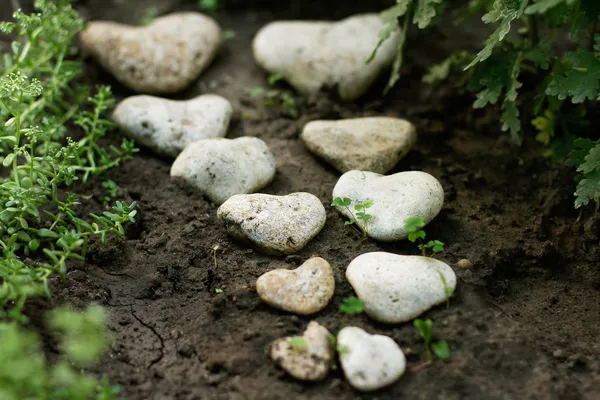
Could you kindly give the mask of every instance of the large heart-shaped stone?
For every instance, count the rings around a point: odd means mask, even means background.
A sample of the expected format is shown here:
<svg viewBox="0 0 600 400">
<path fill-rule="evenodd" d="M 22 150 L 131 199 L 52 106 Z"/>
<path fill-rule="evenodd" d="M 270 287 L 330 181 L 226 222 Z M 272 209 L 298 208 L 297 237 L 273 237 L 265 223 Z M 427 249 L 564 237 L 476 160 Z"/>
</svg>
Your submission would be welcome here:
<svg viewBox="0 0 600 400">
<path fill-rule="evenodd" d="M 190 85 L 213 59 L 217 54 L 221 41 L 221 29 L 213 19 L 199 13 L 190 12 L 186 13 L 177 13 L 158 18 L 146 27 L 136 27 L 108 21 L 91 21 L 79 37 L 83 51 L 91 55 L 122 84 L 139 93 L 156 94 L 165 94 L 178 92 Z"/>
<path fill-rule="evenodd" d="M 263 301 L 277 308 L 302 315 L 308 315 L 318 312 L 327 306 L 334 293 L 335 287 L 335 281 L 333 271 L 329 263 L 321 257 L 312 257 L 295 270 L 277 269 L 266 273 L 259 277 L 256 284 L 257 292 Z"/>
<path fill-rule="evenodd" d="M 338 22 L 308 21 L 281 21 L 268 24 L 258 32 L 253 42 L 254 57 L 258 64 L 269 72 L 280 74 L 301 93 L 313 94 L 325 87 L 337 88 L 338 95 L 344 100 L 351 101 L 361 96 L 375 80 L 379 74 L 391 64 L 396 54 L 401 33 L 397 29 L 380 47 L 375 57 L 370 63 L 366 63 L 379 41 L 379 32 L 386 26 L 378 14 L 364 14 L 350 17 Z"/>
<path fill-rule="evenodd" d="M 456 288 L 456 276 L 451 267 L 444 263 L 429 257 L 415 256 L 406 256 L 383 252 L 371 252 L 356 257 L 349 265 L 346 271 L 346 277 L 360 299 L 364 301 L 366 313 L 375 320 L 385 323 L 401 323 L 415 318 L 435 305 L 445 302 L 448 295 Z"/>
<path fill-rule="evenodd" d="M 251 193 L 259 190 L 269 184 L 274 177 L 276 170 L 274 158 L 266 143 L 256 137 L 242 137 L 235 139 L 228 139 L 220 138 L 199 140 L 190 144 L 181 152 L 172 165 L 170 173 L 172 177 L 179 177 L 202 192 L 215 204 L 221 204 L 234 195 L 244 193 Z"/>
<path fill-rule="evenodd" d="M 217 215 L 218 219 L 224 224 L 229 234 L 236 239 L 248 242 L 266 254 L 293 254 L 299 251 L 322 230 L 326 222 L 326 212 L 320 200 L 315 196 L 309 193 L 294 193 L 284 196 L 279 196 L 264 194 L 253 194 L 233 196 L 218 208 Z"/>
<path fill-rule="evenodd" d="M 199 96 L 193 99 L 185 101 L 176 101 L 145 95 L 132 96 L 125 99 L 118 104 L 112 115 L 112 119 L 126 135 L 133 139 L 138 143 L 147 147 L 159 154 L 175 158 L 188 144 L 198 140 L 226 136 L 232 112 L 232 107 L 228 100 L 220 96 L 210 94 Z"/>
<path fill-rule="evenodd" d="M 419 216 L 423 217 L 425 224 L 429 223 L 441 210 L 444 198 L 444 191 L 439 181 L 428 173 L 417 171 L 402 172 L 387 176 L 365 171 L 350 171 L 341 176 L 333 190 L 333 197 L 348 198 L 352 200 L 352 205 L 348 207 L 335 206 L 337 210 L 347 218 L 354 219 L 354 205 L 372 200 L 372 206 L 365 211 L 373 217 L 366 222 L 358 221 L 359 226 L 366 231 L 368 236 L 374 239 L 382 241 L 392 241 L 404 239 L 410 233 L 404 229 L 404 222 L 408 217 Z"/>
<path fill-rule="evenodd" d="M 358 118 L 335 121 L 311 121 L 304 127 L 301 137 L 309 150 L 329 163 L 342 173 L 354 170 L 368 171 L 384 174 L 394 167 L 399 160 L 413 147 L 417 138 L 415 127 L 408 121 L 401 119 L 385 117 L 370 117 L 366 118 Z"/>
<path fill-rule="evenodd" d="M 353 387 L 362 391 L 373 391 L 390 385 L 402 376 L 406 367 L 406 359 L 400 347 L 389 337 L 381 335 L 372 335 L 357 327 L 345 327 L 338 333 L 337 344 L 340 354 L 340 362 L 346 378 Z"/>
</svg>

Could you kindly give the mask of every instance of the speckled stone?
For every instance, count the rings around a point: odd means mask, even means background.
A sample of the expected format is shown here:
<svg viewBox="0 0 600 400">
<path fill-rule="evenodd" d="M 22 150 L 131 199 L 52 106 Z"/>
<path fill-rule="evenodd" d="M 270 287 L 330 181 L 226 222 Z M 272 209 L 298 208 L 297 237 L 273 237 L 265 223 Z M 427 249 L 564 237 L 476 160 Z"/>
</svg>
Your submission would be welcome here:
<svg viewBox="0 0 600 400">
<path fill-rule="evenodd" d="M 118 104 L 111 118 L 125 135 L 135 140 L 137 144 L 144 145 L 158 154 L 170 157 L 175 157 L 189 144 L 198 140 L 226 136 L 232 112 L 232 107 L 228 100 L 220 96 L 209 94 L 199 96 L 193 99 L 185 101 L 175 101 L 147 95 L 139 95 L 126 98 Z"/>
<path fill-rule="evenodd" d="M 293 347 L 290 341 L 291 337 L 277 339 L 272 345 L 270 349 L 270 356 L 279 366 L 292 376 L 300 380 L 309 381 L 319 381 L 324 379 L 330 370 L 334 354 L 332 345 L 329 339 L 330 334 L 328 330 L 316 322 L 312 320 L 298 342 L 304 346 L 299 346 Z"/>
<path fill-rule="evenodd" d="M 234 195 L 255 192 L 269 184 L 275 176 L 276 170 L 274 158 L 266 143 L 256 137 L 242 137 L 235 139 L 228 139 L 220 138 L 199 140 L 190 144 L 181 152 L 172 165 L 170 173 L 172 177 L 177 177 L 183 179 L 189 184 L 199 190 L 215 204 L 221 204 Z"/>
<path fill-rule="evenodd" d="M 262 300 L 274 307 L 301 315 L 308 315 L 316 313 L 325 308 L 333 296 L 335 288 L 335 281 L 333 271 L 329 263 L 321 257 L 312 257 L 295 270 L 279 269 L 268 272 L 259 277 L 256 284 L 257 291 Z"/>
<path fill-rule="evenodd" d="M 392 169 L 408 152 L 414 145 L 417 139 L 416 128 L 409 122 L 402 119 L 387 117 L 370 117 L 366 118 L 357 118 L 334 121 L 319 120 L 310 122 L 304 127 L 301 137 L 307 147 L 310 151 L 330 164 L 342 173 L 354 170 L 368 171 L 383 174 Z"/>
<path fill-rule="evenodd" d="M 406 367 L 406 360 L 403 352 L 392 338 L 381 335 L 372 335 L 357 327 L 345 327 L 339 333 L 337 339 L 337 346 L 342 349 L 340 353 L 340 362 L 347 380 L 354 388 L 365 392 L 377 390 L 393 383 L 403 375 Z"/>
<path fill-rule="evenodd" d="M 364 94 L 380 73 L 389 67 L 395 58 L 401 34 L 397 28 L 379 49 L 376 56 L 370 63 L 366 63 L 379 41 L 379 32 L 386 26 L 379 14 L 363 14 L 349 17 L 340 21 L 278 21 L 270 23 L 261 29 L 254 38 L 253 47 L 254 58 L 261 67 L 272 73 L 280 74 L 301 93 L 314 94 L 324 87 L 336 88 L 338 94 L 343 100 L 352 101 Z"/>
<path fill-rule="evenodd" d="M 352 286 L 358 297 L 364 302 L 366 314 L 380 322 L 392 324 L 408 321 L 415 318 L 432 307 L 446 301 L 446 290 L 440 274 L 445 278 L 446 287 L 454 291 L 457 282 L 455 272 L 446 264 L 433 258 L 418 256 L 408 256 L 382 252 L 372 252 L 363 254 L 355 258 L 349 265 L 346 271 L 346 277 Z"/>
<path fill-rule="evenodd" d="M 444 191 L 439 181 L 428 173 L 417 171 L 402 172 L 386 176 L 366 171 L 359 171 L 353 170 L 342 175 L 333 189 L 333 197 L 349 198 L 354 201 L 349 208 L 353 211 L 355 203 L 364 203 L 368 200 L 372 200 L 372 207 L 368 209 L 368 213 L 372 215 L 366 226 L 369 237 L 382 241 L 394 241 L 404 239 L 408 236 L 409 232 L 404 229 L 404 221 L 410 217 L 421 216 L 427 225 L 440 211 L 443 205 L 444 197 Z M 347 218 L 353 218 L 345 207 L 336 206 L 337 210 Z M 363 221 L 357 221 L 361 227 L 365 226 Z"/>
<path fill-rule="evenodd" d="M 326 223 L 326 212 L 320 200 L 315 196 L 309 193 L 294 193 L 284 196 L 279 196 L 264 194 L 238 195 L 232 197 L 223 204 L 217 211 L 217 217 L 225 226 L 229 234 L 236 239 L 248 242 L 261 251 L 267 254 L 282 254 L 289 255 L 298 252 L 313 238 L 319 233 Z"/>
<path fill-rule="evenodd" d="M 200 13 L 188 12 L 186 13 L 176 13 L 158 18 L 146 27 L 131 26 L 109 21 L 92 21 L 80 35 L 80 41 L 83 52 L 91 55 L 122 84 L 139 93 L 154 94 L 168 94 L 181 91 L 191 84 L 210 63 L 218 52 L 221 42 L 221 29 L 213 19 Z"/>
</svg>

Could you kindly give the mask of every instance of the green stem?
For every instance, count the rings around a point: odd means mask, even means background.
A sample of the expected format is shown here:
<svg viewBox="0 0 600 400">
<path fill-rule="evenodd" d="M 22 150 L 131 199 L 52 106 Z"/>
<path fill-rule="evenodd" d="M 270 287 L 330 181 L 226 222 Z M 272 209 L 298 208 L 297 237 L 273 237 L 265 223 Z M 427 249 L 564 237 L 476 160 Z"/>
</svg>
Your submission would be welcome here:
<svg viewBox="0 0 600 400">
<path fill-rule="evenodd" d="M 17 105 L 17 109 L 15 117 L 16 119 L 15 148 L 18 148 L 20 144 L 21 130 L 21 109 L 20 104 L 21 106 L 23 96 L 23 92 L 21 90 L 19 97 Z M 18 157 L 14 156 L 12 163 L 12 167 L 15 181 L 16 185 L 20 188 L 20 182 L 19 175 L 17 167 L 18 167 Z"/>
<path fill-rule="evenodd" d="M 532 47 L 536 46 L 539 42 L 539 33 L 537 19 L 534 15 L 530 15 L 526 17 L 526 22 L 530 39 L 531 41 Z"/>
</svg>

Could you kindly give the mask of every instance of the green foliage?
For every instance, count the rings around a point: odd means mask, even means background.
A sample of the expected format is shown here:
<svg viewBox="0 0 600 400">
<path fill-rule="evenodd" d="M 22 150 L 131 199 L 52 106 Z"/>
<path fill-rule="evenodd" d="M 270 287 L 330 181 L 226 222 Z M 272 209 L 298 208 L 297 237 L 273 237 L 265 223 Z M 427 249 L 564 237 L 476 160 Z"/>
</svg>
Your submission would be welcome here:
<svg viewBox="0 0 600 400">
<path fill-rule="evenodd" d="M 282 80 L 283 76 L 279 74 L 272 74 L 267 79 L 268 84 L 272 87 L 269 89 L 262 87 L 255 87 L 248 90 L 248 94 L 252 97 L 261 97 L 265 106 L 283 110 L 287 115 L 293 118 L 299 118 L 298 110 L 296 102 L 294 98 L 289 91 L 274 88 L 274 86 Z"/>
<path fill-rule="evenodd" d="M 423 217 L 419 216 L 408 217 L 404 222 L 404 230 L 410 233 L 407 237 L 409 241 L 413 243 L 419 240 L 420 244 L 419 243 L 418 247 L 422 252 L 422 256 L 426 256 L 427 249 L 431 249 L 432 253 L 439 253 L 444 251 L 444 243 L 438 240 L 432 240 L 425 243 L 424 240 L 426 237 L 425 231 L 421 229 L 425 226 L 425 223 Z"/>
<path fill-rule="evenodd" d="M 446 360 L 450 358 L 451 354 L 449 347 L 446 341 L 442 340 L 432 342 L 432 321 L 429 319 L 425 320 L 417 319 L 413 321 L 413 324 L 418 331 L 420 335 L 424 340 L 426 351 L 426 357 L 428 362 L 431 362 L 433 358 L 432 353 L 442 360 Z"/>
<path fill-rule="evenodd" d="M 579 208 L 587 205 L 592 201 L 596 203 L 596 212 L 600 204 L 600 140 L 594 141 L 587 139 L 580 138 L 574 141 L 574 147 L 567 160 L 566 165 L 576 167 L 579 174 L 577 178 L 578 182 L 575 194 L 576 198 L 575 203 L 575 208 Z"/>
<path fill-rule="evenodd" d="M 105 327 L 105 317 L 103 309 L 98 306 L 90 306 L 86 311 L 81 313 L 68 309 L 57 309 L 51 313 L 49 324 L 58 334 L 59 344 L 63 352 L 62 356 L 52 364 L 44 356 L 39 338 L 33 333 L 26 330 L 13 322 L 0 323 L 0 340 L 3 345 L 3 350 L 0 354 L 0 398 L 8 400 L 35 399 L 62 400 L 106 400 L 117 399 L 119 387 L 112 387 L 105 381 L 83 373 L 81 368 L 87 368 L 98 362 L 111 343 L 110 337 Z"/>
<path fill-rule="evenodd" d="M 155 7 L 149 7 L 144 10 L 144 12 L 143 16 L 140 21 L 140 25 L 145 26 L 150 25 L 159 15 L 159 10 Z"/>
<path fill-rule="evenodd" d="M 113 181 L 109 179 L 102 181 L 102 186 L 106 191 L 107 194 L 104 197 L 104 204 L 107 204 L 118 195 L 117 194 L 119 188 L 117 184 Z"/>
<path fill-rule="evenodd" d="M 293 337 L 289 338 L 289 343 L 293 350 L 299 352 L 303 352 L 307 350 L 308 346 L 305 338 L 301 336 L 295 336 L 297 337 Z"/>
<path fill-rule="evenodd" d="M 347 315 L 354 315 L 362 313 L 364 310 L 364 302 L 358 298 L 352 296 L 344 299 L 342 304 L 340 307 L 340 311 Z"/>
<path fill-rule="evenodd" d="M 350 198 L 343 198 L 337 197 L 332 201 L 331 206 L 336 206 L 345 208 L 351 216 L 350 220 L 345 221 L 345 225 L 354 225 L 363 235 L 364 239 L 367 239 L 368 235 L 368 221 L 372 219 L 372 215 L 367 213 L 368 208 L 372 207 L 372 200 L 368 200 L 363 203 L 356 203 L 354 207 L 354 213 L 350 207 L 353 202 Z"/>
<path fill-rule="evenodd" d="M 221 5 L 219 0 L 198 0 L 198 8 L 203 11 L 208 11 L 213 12 L 217 11 L 220 7 Z"/>
</svg>

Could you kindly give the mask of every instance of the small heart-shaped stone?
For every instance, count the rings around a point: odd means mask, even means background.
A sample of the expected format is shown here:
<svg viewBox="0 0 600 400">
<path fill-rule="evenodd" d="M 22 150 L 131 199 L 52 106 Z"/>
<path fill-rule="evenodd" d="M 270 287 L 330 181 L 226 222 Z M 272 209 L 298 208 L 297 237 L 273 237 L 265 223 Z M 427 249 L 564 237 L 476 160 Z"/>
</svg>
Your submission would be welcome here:
<svg viewBox="0 0 600 400">
<path fill-rule="evenodd" d="M 273 343 L 270 349 L 270 355 L 272 359 L 288 373 L 292 376 L 298 379 L 308 381 L 319 381 L 324 379 L 330 370 L 334 355 L 332 345 L 330 341 L 330 334 L 327 329 L 316 322 L 311 321 L 302 336 L 290 337 L 278 339 Z"/>
<path fill-rule="evenodd" d="M 358 118 L 335 121 L 311 121 L 304 127 L 301 137 L 309 150 L 329 163 L 342 173 L 354 170 L 367 171 L 384 174 L 393 168 L 400 159 L 404 157 L 415 144 L 417 137 L 415 128 L 410 122 L 401 119 L 386 117 L 370 117 L 366 118 Z"/>
<path fill-rule="evenodd" d="M 257 291 L 262 300 L 271 305 L 280 309 L 302 315 L 314 314 L 325 308 L 334 294 L 335 282 L 332 268 L 327 261 L 319 257 L 312 257 L 295 270 L 278 269 L 268 272 L 259 277 L 256 284 Z"/>
<path fill-rule="evenodd" d="M 276 173 L 274 157 L 264 141 L 254 137 L 242 137 L 235 139 L 228 139 L 220 138 L 199 140 L 190 144 L 181 152 L 172 165 L 171 170 L 171 177 L 179 177 L 202 192 L 215 204 L 221 204 L 234 195 L 238 194 L 255 192 L 269 184 Z"/>
<path fill-rule="evenodd" d="M 355 258 L 349 265 L 346 271 L 346 277 L 352 286 L 358 297 L 364 302 L 367 315 L 380 322 L 393 324 L 408 321 L 418 316 L 432 307 L 446 301 L 448 295 L 456 288 L 456 276 L 451 267 L 440 261 L 428 257 L 399 255 L 385 252 L 372 252 L 363 254 Z"/>
<path fill-rule="evenodd" d="M 139 93 L 154 94 L 166 94 L 178 92 L 190 85 L 216 56 L 221 42 L 221 29 L 213 19 L 199 13 L 190 12 L 186 13 L 177 13 L 158 18 L 146 27 L 136 27 L 108 21 L 91 21 L 79 37 L 83 51 L 91 55 L 122 84 Z"/>
<path fill-rule="evenodd" d="M 389 337 L 381 335 L 372 335 L 357 327 L 345 327 L 338 333 L 337 344 L 340 355 L 340 362 L 346 378 L 353 387 L 361 391 L 373 391 L 392 384 L 402 376 L 406 367 L 406 359 L 400 347 Z"/>
<path fill-rule="evenodd" d="M 378 14 L 364 14 L 349 17 L 338 22 L 308 21 L 281 21 L 268 24 L 258 32 L 253 42 L 254 58 L 260 66 L 272 73 L 280 74 L 301 93 L 315 94 L 323 87 L 337 88 L 338 95 L 344 100 L 351 101 L 364 94 L 381 72 L 390 66 L 396 54 L 401 34 L 398 29 L 384 42 L 371 62 L 366 63 L 379 41 L 379 33 L 386 25 Z"/>
<path fill-rule="evenodd" d="M 229 234 L 236 239 L 248 242 L 266 254 L 287 255 L 293 254 L 299 251 L 322 230 L 326 221 L 326 212 L 320 200 L 315 196 L 309 193 L 295 193 L 284 196 L 279 196 L 264 194 L 253 194 L 233 196 L 220 206 L 217 212 L 217 217 L 225 226 Z"/>
<path fill-rule="evenodd" d="M 350 207 L 335 206 L 341 214 L 350 219 L 355 217 L 349 210 L 355 213 L 354 208 L 355 204 L 362 204 L 371 199 L 373 205 L 365 211 L 373 217 L 366 222 L 358 221 L 359 226 L 367 231 L 367 235 L 375 240 L 386 241 L 394 241 L 406 238 L 409 232 L 404 229 L 404 221 L 410 217 L 421 216 L 427 225 L 441 210 L 444 199 L 444 191 L 439 181 L 428 173 L 417 171 L 402 172 L 387 176 L 365 171 L 358 171 L 354 170 L 342 175 L 335 186 L 333 192 L 333 197 L 348 198 L 353 201 Z"/>
<path fill-rule="evenodd" d="M 159 154 L 175 158 L 188 144 L 198 140 L 226 136 L 232 112 L 232 107 L 228 100 L 220 96 L 209 94 L 199 96 L 193 99 L 185 101 L 176 101 L 145 95 L 132 96 L 125 99 L 118 104 L 112 115 L 113 120 L 124 133 L 138 143 L 147 147 Z"/>
</svg>

